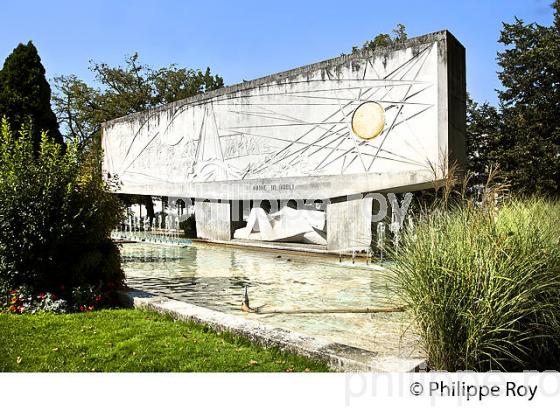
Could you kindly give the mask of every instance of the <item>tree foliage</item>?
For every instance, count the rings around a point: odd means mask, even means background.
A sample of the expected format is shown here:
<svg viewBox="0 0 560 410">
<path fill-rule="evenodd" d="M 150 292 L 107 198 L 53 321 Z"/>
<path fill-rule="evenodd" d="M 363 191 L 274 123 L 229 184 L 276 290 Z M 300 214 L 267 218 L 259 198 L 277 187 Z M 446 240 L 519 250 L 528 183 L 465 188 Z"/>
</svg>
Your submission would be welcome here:
<svg viewBox="0 0 560 410">
<path fill-rule="evenodd" d="M 466 134 L 467 168 L 472 176 L 471 183 L 478 185 L 483 185 L 487 181 L 490 171 L 498 166 L 501 134 L 501 114 L 498 109 L 486 102 L 480 104 L 475 102 L 469 97 L 467 100 L 467 121 Z"/>
<path fill-rule="evenodd" d="M 526 194 L 541 194 L 558 196 L 560 192 L 560 1 L 556 0 L 553 5 L 555 19 L 552 26 L 545 26 L 516 19 L 514 23 L 504 23 L 499 41 L 505 46 L 505 51 L 498 53 L 498 60 L 501 70 L 498 75 L 503 87 L 498 93 L 501 107 L 495 108 L 486 103 L 482 104 L 470 103 L 468 107 L 467 124 L 467 142 L 468 168 L 474 173 L 476 182 L 483 180 L 490 166 L 499 168 L 502 179 L 506 180 L 514 192 Z"/>
<path fill-rule="evenodd" d="M 125 59 L 125 65 L 113 67 L 103 63 L 91 63 L 90 68 L 99 84 L 99 87 L 92 87 L 74 75 L 60 76 L 54 79 L 55 89 L 54 102 L 56 113 L 70 138 L 78 138 L 82 142 L 89 142 L 98 134 L 102 122 L 155 107 L 223 87 L 223 79 L 216 75 L 212 75 L 208 67 L 205 71 L 182 68 L 173 65 L 155 70 L 140 61 L 139 55 L 135 53 Z"/>
<path fill-rule="evenodd" d="M 401 43 L 407 40 L 408 36 L 404 25 L 399 23 L 396 28 L 392 30 L 392 35 L 387 33 L 381 33 L 376 36 L 373 40 L 368 40 L 363 44 L 362 49 L 373 50 L 377 48 L 386 47 Z M 358 51 L 358 47 L 353 47 L 352 52 Z"/>
<path fill-rule="evenodd" d="M 549 27 L 534 23 L 527 24 L 517 18 L 513 24 L 504 24 L 500 40 L 506 47 L 505 51 L 498 54 L 498 60 L 501 70 L 498 74 L 504 88 L 499 94 L 502 110 L 501 167 L 516 190 L 527 192 L 550 193 L 558 194 L 560 187 L 560 15 L 560 0 L 553 3 L 555 23 Z"/>
<path fill-rule="evenodd" d="M 76 142 L 70 142 L 65 149 L 42 133 L 38 153 L 34 155 L 32 137 L 29 131 L 24 129 L 17 134 L 11 131 L 5 118 L 0 134 L 0 289 L 14 289 L 20 286 L 28 286 L 37 291 L 62 293 L 83 285 L 118 284 L 123 280 L 118 249 L 109 238 L 110 231 L 120 220 L 122 210 L 116 197 L 109 192 L 100 172 L 101 152 L 94 150 L 80 151 Z"/>
<path fill-rule="evenodd" d="M 42 64 L 36 48 L 30 40 L 27 45 L 19 44 L 7 58 L 0 73 L 0 116 L 6 116 L 14 128 L 19 129 L 23 124 L 27 127 L 31 135 L 35 152 L 39 147 L 42 133 L 44 130 L 53 141 L 62 144 L 63 140 L 58 126 L 57 119 L 51 108 L 51 89 L 45 77 L 45 70 Z"/>
</svg>

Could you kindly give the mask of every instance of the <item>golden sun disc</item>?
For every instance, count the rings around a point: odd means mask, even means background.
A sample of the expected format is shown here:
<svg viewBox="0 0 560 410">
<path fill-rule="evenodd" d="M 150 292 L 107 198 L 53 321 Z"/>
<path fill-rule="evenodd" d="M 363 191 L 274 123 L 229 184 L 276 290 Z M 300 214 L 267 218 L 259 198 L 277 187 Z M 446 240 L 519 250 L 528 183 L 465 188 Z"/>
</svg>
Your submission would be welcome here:
<svg viewBox="0 0 560 410">
<path fill-rule="evenodd" d="M 385 124 L 385 113 L 383 108 L 379 103 L 371 101 L 363 103 L 357 107 L 353 114 L 351 123 L 354 134 L 363 139 L 368 140 L 375 138 L 383 131 Z"/>
</svg>

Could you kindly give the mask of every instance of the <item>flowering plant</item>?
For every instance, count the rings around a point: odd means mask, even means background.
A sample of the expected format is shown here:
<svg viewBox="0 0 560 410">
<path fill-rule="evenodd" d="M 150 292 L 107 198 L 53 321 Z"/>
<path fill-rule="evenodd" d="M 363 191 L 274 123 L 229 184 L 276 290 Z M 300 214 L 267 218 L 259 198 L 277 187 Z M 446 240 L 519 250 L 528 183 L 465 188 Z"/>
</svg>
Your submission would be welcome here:
<svg viewBox="0 0 560 410">
<path fill-rule="evenodd" d="M 53 293 L 47 292 L 34 295 L 30 287 L 22 286 L 18 288 L 11 290 L 0 307 L 0 311 L 5 311 L 9 313 L 21 314 L 28 313 L 35 313 L 39 311 L 43 311 L 59 313 L 63 313 L 67 311 L 67 302 L 63 299 L 58 299 Z"/>
</svg>

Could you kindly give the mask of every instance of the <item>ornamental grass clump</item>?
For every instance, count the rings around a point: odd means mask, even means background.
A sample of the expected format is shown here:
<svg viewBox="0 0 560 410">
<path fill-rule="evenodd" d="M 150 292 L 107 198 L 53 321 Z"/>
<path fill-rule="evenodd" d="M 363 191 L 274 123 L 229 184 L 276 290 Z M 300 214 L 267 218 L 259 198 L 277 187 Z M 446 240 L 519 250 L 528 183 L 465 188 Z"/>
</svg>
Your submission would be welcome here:
<svg viewBox="0 0 560 410">
<path fill-rule="evenodd" d="M 430 366 L 435 369 L 452 371 L 463 370 L 560 370 L 560 223 L 560 203 L 547 199 L 508 200 L 498 209 L 461 205 L 437 209 L 424 216 L 413 234 L 403 234 L 403 245 L 398 253 L 394 253 L 395 265 L 390 274 L 390 278 L 399 297 L 408 307 L 416 321 Z"/>
</svg>

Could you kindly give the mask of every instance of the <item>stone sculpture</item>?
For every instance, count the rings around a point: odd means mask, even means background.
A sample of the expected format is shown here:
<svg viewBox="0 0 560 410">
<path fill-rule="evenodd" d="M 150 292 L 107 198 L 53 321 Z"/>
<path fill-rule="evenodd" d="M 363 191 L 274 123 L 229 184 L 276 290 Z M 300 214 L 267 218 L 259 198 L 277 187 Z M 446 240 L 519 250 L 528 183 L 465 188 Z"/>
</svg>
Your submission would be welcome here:
<svg viewBox="0 0 560 410">
<path fill-rule="evenodd" d="M 252 208 L 248 218 L 246 227 L 235 230 L 234 235 L 234 239 L 244 239 L 279 242 L 295 242 L 322 245 L 327 245 L 325 224 L 326 220 L 324 212 L 313 210 L 297 210 L 286 206 L 276 213 L 268 214 L 261 207 Z"/>
</svg>

